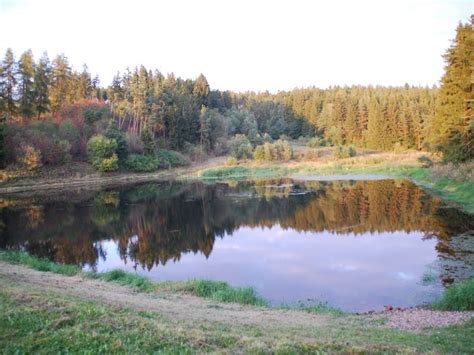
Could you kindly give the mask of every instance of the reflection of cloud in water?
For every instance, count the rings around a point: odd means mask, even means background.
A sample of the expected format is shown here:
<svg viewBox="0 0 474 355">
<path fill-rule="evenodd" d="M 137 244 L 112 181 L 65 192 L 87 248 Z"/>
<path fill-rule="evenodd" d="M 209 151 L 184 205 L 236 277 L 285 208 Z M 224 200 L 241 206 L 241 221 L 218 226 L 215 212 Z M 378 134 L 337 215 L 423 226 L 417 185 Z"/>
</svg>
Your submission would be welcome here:
<svg viewBox="0 0 474 355">
<path fill-rule="evenodd" d="M 279 225 L 266 229 L 243 227 L 235 230 L 232 236 L 216 240 L 211 256 L 207 260 L 203 254 L 188 253 L 181 256 L 181 261 L 152 269 L 148 274 L 159 280 L 167 280 L 197 278 L 224 280 L 235 286 L 254 286 L 261 295 L 269 299 L 277 299 L 284 302 L 312 299 L 328 300 L 332 304 L 349 309 L 364 309 L 379 308 L 388 303 L 398 306 L 410 305 L 414 298 L 425 290 L 419 283 L 427 264 L 436 259 L 435 240 L 423 241 L 421 232 L 409 233 L 400 232 L 359 235 L 335 235 L 328 232 L 316 233 L 300 233 L 291 229 L 283 230 Z M 120 266 L 119 258 L 115 255 L 110 257 L 102 267 Z"/>
</svg>

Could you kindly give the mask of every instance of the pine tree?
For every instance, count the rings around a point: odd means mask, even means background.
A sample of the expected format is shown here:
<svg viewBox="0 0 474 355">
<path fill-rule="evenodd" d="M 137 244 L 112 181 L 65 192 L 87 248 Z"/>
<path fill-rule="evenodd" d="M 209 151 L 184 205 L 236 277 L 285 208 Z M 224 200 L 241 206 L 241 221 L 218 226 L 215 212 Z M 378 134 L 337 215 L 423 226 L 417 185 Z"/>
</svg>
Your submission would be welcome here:
<svg viewBox="0 0 474 355">
<path fill-rule="evenodd" d="M 50 104 L 49 97 L 50 75 L 50 69 L 51 71 L 49 60 L 47 53 L 44 53 L 40 59 L 36 67 L 34 82 L 34 86 L 35 106 L 37 114 L 37 118 L 40 119 L 41 115 L 49 111 Z"/>
<path fill-rule="evenodd" d="M 446 160 L 461 161 L 472 158 L 474 152 L 466 144 L 470 139 L 468 138 L 472 121 L 472 108 L 474 97 L 472 78 L 472 74 L 474 66 L 474 15 L 470 24 L 459 24 L 453 45 L 449 48 L 444 56 L 446 63 L 445 71 L 439 93 L 437 104 L 433 130 L 431 139 L 436 143 L 439 150 L 443 153 Z"/>
<path fill-rule="evenodd" d="M 19 62 L 18 70 L 19 92 L 20 97 L 19 100 L 19 112 L 22 117 L 26 118 L 30 118 L 34 115 L 35 105 L 35 93 L 34 82 L 35 72 L 33 55 L 30 49 L 21 55 Z"/>
<path fill-rule="evenodd" d="M 49 98 L 50 102 L 51 110 L 56 113 L 60 108 L 70 100 L 71 96 L 71 79 L 72 75 L 71 70 L 67 58 L 63 55 L 58 55 L 53 61 L 52 65 L 51 74 L 51 80 L 49 92 L 50 96 Z"/>
<path fill-rule="evenodd" d="M 14 55 L 11 49 L 8 48 L 5 55 L 4 59 L 1 63 L 0 68 L 0 108 L 2 108 L 6 114 L 6 118 L 7 122 L 15 115 L 17 110 L 16 105 L 16 93 L 17 79 L 16 75 L 17 71 L 17 64 L 15 61 Z"/>
</svg>

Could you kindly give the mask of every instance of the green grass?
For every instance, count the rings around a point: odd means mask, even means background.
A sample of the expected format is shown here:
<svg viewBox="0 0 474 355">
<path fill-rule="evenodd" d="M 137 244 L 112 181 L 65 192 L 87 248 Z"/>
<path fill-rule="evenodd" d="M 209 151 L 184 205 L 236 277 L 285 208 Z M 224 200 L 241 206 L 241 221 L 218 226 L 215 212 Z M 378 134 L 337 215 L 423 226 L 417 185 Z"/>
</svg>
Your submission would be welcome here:
<svg viewBox="0 0 474 355">
<path fill-rule="evenodd" d="M 0 251 L 0 260 L 16 264 L 21 264 L 39 271 L 51 272 L 71 276 L 81 274 L 89 278 L 98 279 L 109 282 L 113 282 L 131 287 L 142 292 L 152 292 L 162 290 L 187 293 L 200 297 L 214 300 L 220 302 L 248 305 L 265 306 L 267 303 L 264 299 L 258 296 L 253 288 L 249 287 L 232 287 L 223 281 L 203 280 L 173 281 L 161 282 L 154 282 L 145 277 L 118 269 L 106 272 L 82 272 L 78 266 L 72 265 L 66 265 L 31 256 L 24 252 L 10 251 Z"/>
<path fill-rule="evenodd" d="M 39 353 L 43 354 L 66 353 L 87 353 L 91 354 L 106 353 L 193 353 L 197 351 L 204 351 L 213 349 L 205 342 L 201 345 L 172 327 L 165 327 L 145 317 L 139 317 L 129 310 L 115 309 L 95 303 L 76 300 L 73 302 L 44 295 L 34 295 L 12 297 L 0 291 L 0 352 L 7 354 L 18 354 Z"/>
<path fill-rule="evenodd" d="M 90 272 L 86 273 L 86 276 L 91 278 L 105 280 L 103 281 L 114 282 L 123 285 L 130 286 L 143 292 L 151 292 L 156 290 L 156 284 L 151 281 L 147 278 L 139 275 L 123 271 L 124 270 L 117 269 L 107 272 L 100 273 Z"/>
<path fill-rule="evenodd" d="M 81 272 L 81 270 L 78 266 L 72 265 L 68 265 L 52 262 L 46 259 L 43 259 L 31 256 L 24 252 L 12 251 L 0 251 L 0 260 L 5 261 L 10 263 L 21 264 L 29 267 L 36 270 L 40 271 L 51 272 L 64 275 L 71 276 L 75 275 Z"/>
<path fill-rule="evenodd" d="M 189 281 L 166 282 L 159 283 L 157 284 L 160 289 L 175 292 L 182 292 L 194 295 L 200 297 L 214 300 L 219 302 L 236 303 L 245 305 L 266 306 L 267 302 L 263 298 L 259 297 L 253 288 L 249 287 L 231 287 L 226 282 L 210 280 L 187 280 Z"/>
<path fill-rule="evenodd" d="M 425 187 L 432 189 L 432 191 L 444 199 L 455 202 L 462 206 L 469 213 L 474 214 L 474 182 L 458 181 L 445 177 L 433 177 L 430 169 L 418 167 L 414 168 L 402 169 L 398 172 L 398 175 L 409 178 Z"/>
<path fill-rule="evenodd" d="M 442 310 L 461 311 L 474 310 L 474 278 L 467 281 L 455 284 L 448 288 L 447 288 L 440 299 L 434 303 L 434 307 Z"/>
<path fill-rule="evenodd" d="M 270 323 L 262 324 L 230 324 L 207 320 L 198 322 L 173 320 L 155 313 L 107 306 L 97 301 L 86 301 L 68 296 L 35 290 L 35 285 L 4 283 L 0 280 L 0 352 L 5 353 L 162 353 L 229 352 L 257 352 L 293 353 L 304 352 L 338 353 L 359 352 L 386 353 L 428 352 L 441 353 L 471 353 L 474 346 L 474 318 L 466 324 L 436 329 L 428 329 L 415 333 L 383 328 L 380 324 L 368 325 L 365 317 L 347 314 L 340 318 L 340 312 L 325 304 L 302 306 L 296 309 L 328 315 L 320 326 L 310 327 L 297 322 L 284 325 Z M 188 293 L 222 302 L 264 305 L 264 301 L 258 298 L 252 290 L 247 288 L 235 289 L 222 282 L 199 280 L 176 282 L 155 283 L 136 275 L 116 270 L 107 273 L 91 274 L 87 276 L 133 286 L 143 291 L 166 290 Z M 35 267 L 39 265 L 23 254 L 14 256 L 12 252 L 3 252 L 0 257 L 4 260 Z M 462 294 L 473 295 L 471 282 L 469 288 L 462 287 Z M 57 272 L 57 268 L 50 265 L 46 271 Z M 263 308 L 261 312 L 272 312 Z M 218 311 L 210 308 L 209 313 Z"/>
<path fill-rule="evenodd" d="M 234 179 L 240 179 L 260 177 L 272 177 L 283 176 L 288 174 L 288 169 L 284 167 L 276 166 L 270 165 L 272 166 L 258 166 L 254 167 L 238 166 L 226 166 L 206 169 L 200 172 L 200 178 L 204 180 Z"/>
<path fill-rule="evenodd" d="M 474 347 L 474 319 L 467 324 L 412 333 L 378 327 L 368 327 L 364 321 L 353 316 L 334 318 L 322 326 L 310 327 L 294 324 L 287 328 L 277 324 L 232 324 L 209 321 L 187 322 L 172 320 L 155 313 L 116 308 L 93 301 L 86 301 L 56 294 L 51 294 L 11 285 L 0 289 L 0 352 L 5 353 L 33 353 L 38 354 L 65 353 L 168 353 L 224 352 L 228 353 L 241 352 L 293 354 L 302 352 L 321 353 L 410 353 L 417 352 L 469 354 Z"/>
</svg>

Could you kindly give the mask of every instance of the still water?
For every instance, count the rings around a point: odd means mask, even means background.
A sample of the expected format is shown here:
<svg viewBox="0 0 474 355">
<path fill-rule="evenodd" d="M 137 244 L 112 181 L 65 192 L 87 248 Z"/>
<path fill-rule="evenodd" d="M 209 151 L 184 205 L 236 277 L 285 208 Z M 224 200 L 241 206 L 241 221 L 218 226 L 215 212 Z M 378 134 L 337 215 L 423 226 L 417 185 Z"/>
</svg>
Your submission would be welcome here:
<svg viewBox="0 0 474 355">
<path fill-rule="evenodd" d="M 274 304 L 325 302 L 345 310 L 362 311 L 382 309 L 384 305 L 407 307 L 429 302 L 436 298 L 449 283 L 474 276 L 474 218 L 460 211 L 444 206 L 441 200 L 426 193 L 420 188 L 405 180 L 343 181 L 299 182 L 285 179 L 276 181 L 236 182 L 211 184 L 193 183 L 151 183 L 130 187 L 39 198 L 5 198 L 0 201 L 0 248 L 25 250 L 34 255 L 61 262 L 79 264 L 86 270 L 104 271 L 119 268 L 145 275 L 156 280 L 182 280 L 196 278 L 223 280 L 234 286 L 252 286 L 262 296 Z"/>
</svg>

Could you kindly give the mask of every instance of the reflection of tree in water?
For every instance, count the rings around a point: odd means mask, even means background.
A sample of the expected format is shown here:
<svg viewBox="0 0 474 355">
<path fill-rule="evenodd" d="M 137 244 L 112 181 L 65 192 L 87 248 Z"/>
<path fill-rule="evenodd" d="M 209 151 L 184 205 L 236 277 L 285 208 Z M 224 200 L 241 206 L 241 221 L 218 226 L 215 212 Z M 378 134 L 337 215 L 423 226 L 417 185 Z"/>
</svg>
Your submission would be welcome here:
<svg viewBox="0 0 474 355">
<path fill-rule="evenodd" d="M 211 254 L 215 238 L 230 234 L 239 227 L 270 227 L 278 223 L 283 228 L 290 228 L 300 231 L 329 231 L 338 235 L 401 231 L 421 231 L 425 233 L 425 238 L 438 238 L 437 250 L 442 259 L 456 260 L 463 256 L 459 248 L 469 243 L 456 244 L 457 236 L 473 229 L 473 219 L 453 208 L 444 208 L 438 198 L 431 197 L 416 186 L 406 181 L 391 180 L 350 182 L 346 181 L 294 183 L 288 180 L 270 182 L 242 183 L 232 186 L 225 184 L 208 185 L 200 184 L 148 184 L 121 190 L 99 192 L 94 198 L 79 202 L 56 201 L 52 203 L 29 202 L 27 207 L 6 207 L 1 210 L 4 227 L 0 241 L 0 247 L 23 248 L 33 254 L 63 262 L 95 266 L 99 257 L 106 258 L 100 241 L 112 240 L 116 242 L 122 259 L 149 269 L 156 265 L 165 265 L 169 260 L 178 261 L 183 253 L 200 252 L 207 257 Z"/>
</svg>

